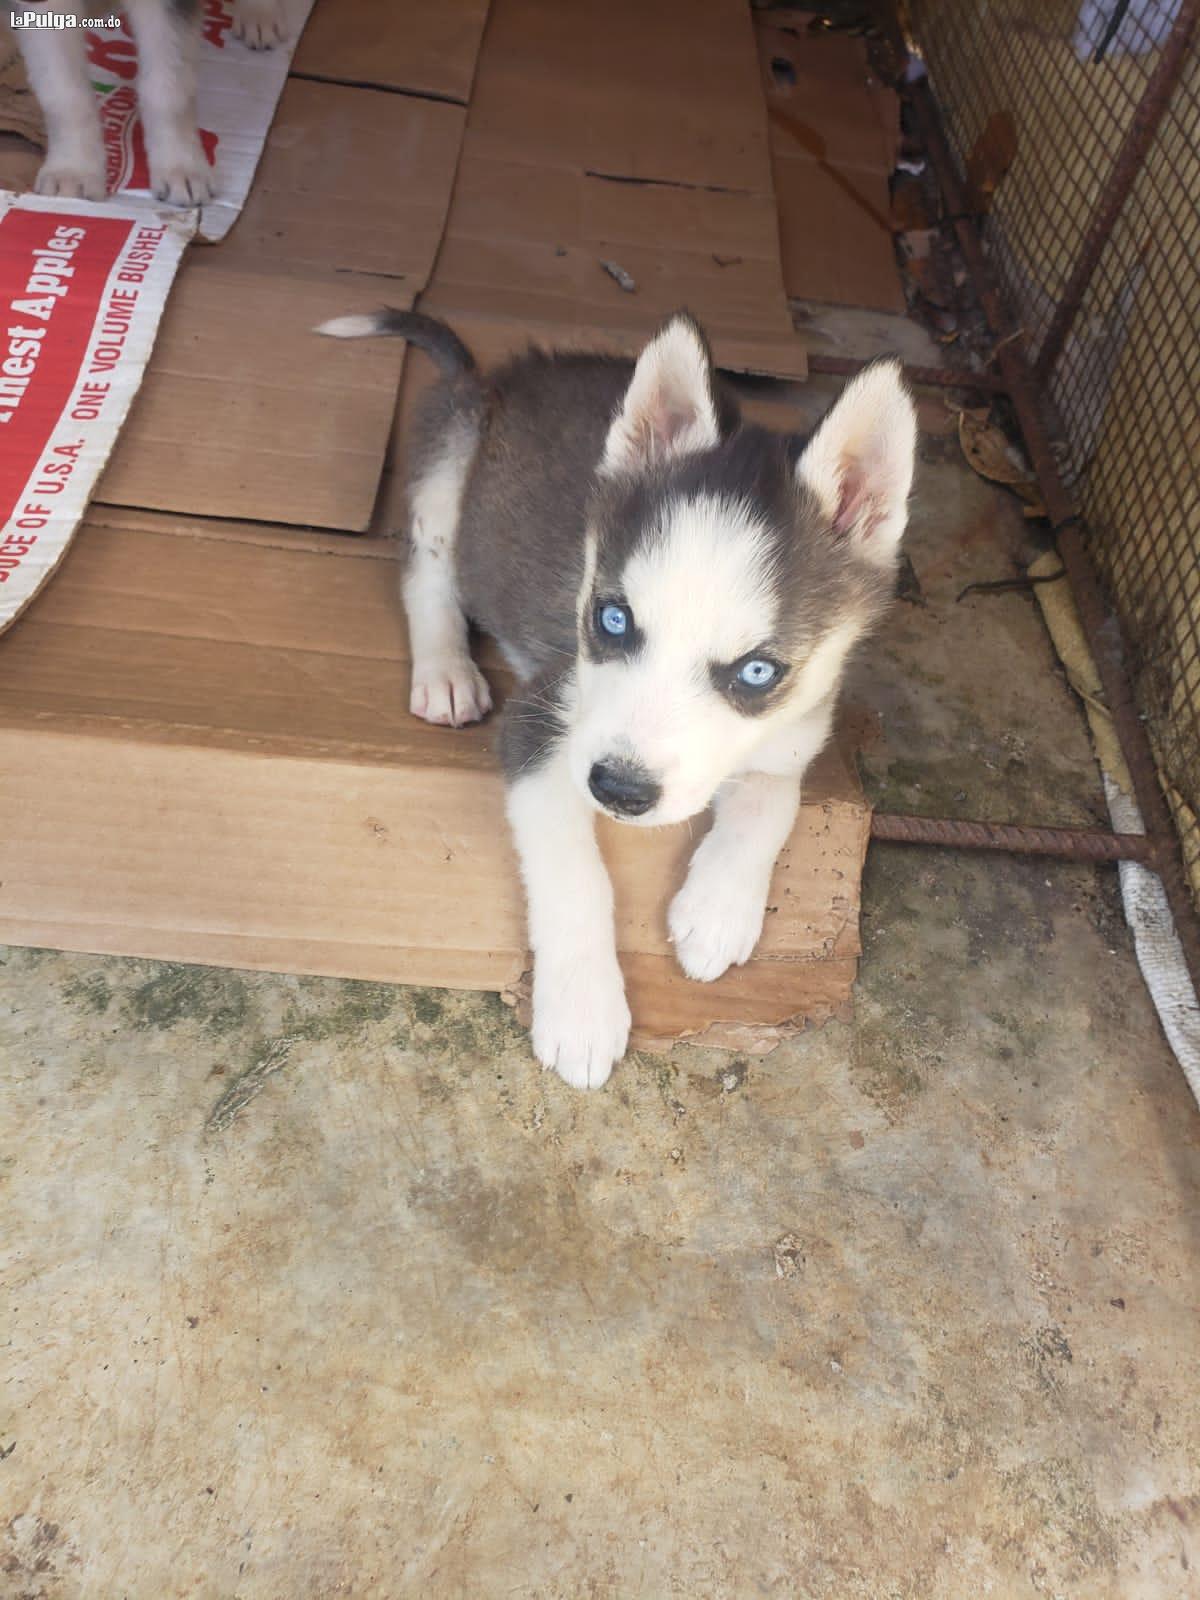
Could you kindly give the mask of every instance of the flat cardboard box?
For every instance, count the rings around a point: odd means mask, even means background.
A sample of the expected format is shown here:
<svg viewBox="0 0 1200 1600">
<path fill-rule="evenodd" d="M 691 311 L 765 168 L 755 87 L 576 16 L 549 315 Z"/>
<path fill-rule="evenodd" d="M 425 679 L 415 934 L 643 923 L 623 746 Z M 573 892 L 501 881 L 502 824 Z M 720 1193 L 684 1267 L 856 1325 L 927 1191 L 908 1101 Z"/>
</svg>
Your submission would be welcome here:
<svg viewBox="0 0 1200 1600">
<path fill-rule="evenodd" d="M 0 642 L 0 788 L 7 821 L 0 847 L 0 941 L 217 964 L 498 990 L 517 997 L 528 962 L 516 869 L 503 816 L 502 781 L 492 751 L 494 726 L 440 731 L 407 715 L 406 642 L 396 593 L 397 545 L 387 540 L 348 541 L 271 528 L 99 511 L 83 527 L 56 580 Z M 752 963 L 714 986 L 689 983 L 672 964 L 664 913 L 698 829 L 601 829 L 617 892 L 619 938 L 640 1040 L 662 1040 L 684 1032 L 755 1049 L 792 1027 L 844 1011 L 856 967 L 858 888 L 869 818 L 856 781 L 836 748 L 814 770 L 796 831 L 776 874 L 763 943 Z M 492 653 L 482 656 L 501 697 L 506 683 Z"/>
<path fill-rule="evenodd" d="M 899 155 L 899 104 L 895 94 L 872 77 L 863 40 L 844 34 L 812 31 L 813 14 L 801 10 L 781 9 L 756 13 L 756 30 L 767 115 L 785 286 L 790 298 L 903 312 L 905 301 L 894 254 L 888 181 Z"/>
<path fill-rule="evenodd" d="M 445 239 L 422 307 L 450 319 L 473 313 L 564 330 L 552 343 L 605 340 L 630 353 L 668 313 L 684 305 L 704 323 L 721 364 L 742 370 L 799 377 L 806 373 L 804 346 L 793 329 L 783 287 L 765 119 L 750 12 L 728 0 L 615 0 L 600 7 L 581 0 L 493 0 L 479 60 Z M 635 287 L 626 289 L 603 263 L 614 263 Z"/>
</svg>

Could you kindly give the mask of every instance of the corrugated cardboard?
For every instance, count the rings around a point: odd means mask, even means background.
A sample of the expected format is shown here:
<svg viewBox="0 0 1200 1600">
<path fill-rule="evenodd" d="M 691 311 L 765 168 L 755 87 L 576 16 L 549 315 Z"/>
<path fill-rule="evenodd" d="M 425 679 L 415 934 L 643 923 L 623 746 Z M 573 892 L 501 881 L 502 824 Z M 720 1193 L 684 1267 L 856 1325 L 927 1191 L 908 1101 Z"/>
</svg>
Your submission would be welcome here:
<svg viewBox="0 0 1200 1600">
<path fill-rule="evenodd" d="M 770 134 L 771 159 L 778 210 L 784 281 L 789 297 L 900 312 L 906 308 L 893 248 L 888 181 L 899 151 L 899 107 L 896 95 L 872 77 L 863 40 L 843 34 L 811 31 L 812 13 L 773 9 L 758 13 L 756 30 Z"/>
<path fill-rule="evenodd" d="M 632 352 L 661 317 L 684 304 L 706 324 L 720 364 L 749 371 L 803 376 L 804 347 L 793 331 L 783 289 L 765 120 L 749 11 L 727 0 L 617 0 L 599 7 L 586 0 L 494 0 L 479 61 L 446 237 L 423 307 L 453 319 L 467 312 L 560 328 L 563 340 L 598 342 Z M 636 287 L 626 290 L 602 263 L 613 263 Z"/>
<path fill-rule="evenodd" d="M 380 478 L 403 356 L 402 346 L 387 341 L 356 346 L 350 362 L 345 348 L 315 336 L 311 330 L 361 297 L 409 306 L 427 278 L 438 247 L 457 160 L 463 113 L 458 107 L 366 89 L 291 80 L 285 90 L 255 186 L 239 225 L 219 247 L 192 250 L 179 276 L 143 386 L 97 496 L 107 503 L 352 530 L 367 526 Z M 363 152 L 386 151 L 387 182 Z"/>
<path fill-rule="evenodd" d="M 488 11 L 488 0 L 439 0 L 425 4 L 384 5 L 378 0 L 319 0 L 294 58 L 293 72 L 302 77 L 402 91 L 467 104 L 474 76 L 476 60 Z"/>
<path fill-rule="evenodd" d="M 396 544 L 385 540 L 344 541 L 276 530 L 102 512 L 81 530 L 57 580 L 0 643 L 0 788 L 7 824 L 0 842 L 0 940 L 232 965 L 513 991 L 528 965 L 517 875 L 503 818 L 502 782 L 492 752 L 493 725 L 458 732 L 435 729 L 408 716 L 406 642 L 396 595 Z M 691 984 L 672 965 L 664 909 L 698 830 L 601 830 L 617 890 L 619 937 L 641 1036 L 827 1015 L 846 1004 L 858 952 L 857 897 L 868 819 L 856 782 L 835 750 L 812 775 L 798 828 L 777 872 L 763 945 L 752 964 L 714 987 Z M 505 677 L 484 653 L 499 693 Z"/>
</svg>

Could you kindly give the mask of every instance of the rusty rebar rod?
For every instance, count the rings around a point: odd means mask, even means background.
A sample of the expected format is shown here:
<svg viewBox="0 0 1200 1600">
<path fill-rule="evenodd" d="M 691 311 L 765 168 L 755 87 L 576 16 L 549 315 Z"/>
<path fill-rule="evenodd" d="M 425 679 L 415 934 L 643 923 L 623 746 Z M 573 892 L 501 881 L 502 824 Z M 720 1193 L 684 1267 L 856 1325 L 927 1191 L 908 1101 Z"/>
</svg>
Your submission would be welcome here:
<svg viewBox="0 0 1200 1600">
<path fill-rule="evenodd" d="M 1061 479 L 1049 443 L 1020 328 L 1011 325 L 991 275 L 976 227 L 966 214 L 961 180 L 928 82 L 922 78 L 907 89 L 947 209 L 955 219 L 956 235 L 995 343 L 996 360 L 1008 392 L 1074 594 L 1148 835 L 1155 844 L 1155 868 L 1163 883 L 1192 982 L 1200 989 L 1200 922 L 1183 867 L 1177 834 L 1160 783 L 1146 732 L 1138 713 L 1124 666 L 1125 654 L 1117 619 L 1109 610 L 1083 541 L 1081 524 Z"/>
<path fill-rule="evenodd" d="M 1200 9 L 1200 0 L 1183 1 L 1140 99 L 1128 130 L 1105 183 L 1079 247 L 1078 255 L 1058 302 L 1033 365 L 1038 382 L 1044 384 L 1051 374 L 1069 334 L 1112 231 L 1123 210 L 1179 80 Z"/>
<path fill-rule="evenodd" d="M 946 367 L 935 367 L 904 363 L 903 370 L 909 381 L 916 385 L 991 393 L 1003 393 L 1007 386 L 999 374 Z M 841 377 L 852 377 L 869 364 L 868 360 L 809 352 L 807 362 L 810 371 L 818 374 Z"/>
<path fill-rule="evenodd" d="M 871 821 L 871 838 L 884 841 L 1038 855 L 1080 862 L 1109 862 L 1132 859 L 1151 866 L 1155 865 L 1155 843 L 1145 834 L 1119 833 L 1099 828 L 1072 828 L 992 823 L 983 821 L 875 812 Z"/>
</svg>

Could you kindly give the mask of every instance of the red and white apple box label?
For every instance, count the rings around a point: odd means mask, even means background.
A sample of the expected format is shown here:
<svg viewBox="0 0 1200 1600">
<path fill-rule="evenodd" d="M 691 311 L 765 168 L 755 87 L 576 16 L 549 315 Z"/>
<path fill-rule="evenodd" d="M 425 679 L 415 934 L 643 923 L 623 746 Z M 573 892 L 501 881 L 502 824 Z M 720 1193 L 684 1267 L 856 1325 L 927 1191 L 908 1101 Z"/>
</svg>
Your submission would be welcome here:
<svg viewBox="0 0 1200 1600">
<path fill-rule="evenodd" d="M 0 193 L 0 631 L 8 626 L 51 575 L 70 542 L 140 384 L 175 272 L 196 224 L 194 213 L 173 214 L 115 201 L 96 203 Z"/>
</svg>

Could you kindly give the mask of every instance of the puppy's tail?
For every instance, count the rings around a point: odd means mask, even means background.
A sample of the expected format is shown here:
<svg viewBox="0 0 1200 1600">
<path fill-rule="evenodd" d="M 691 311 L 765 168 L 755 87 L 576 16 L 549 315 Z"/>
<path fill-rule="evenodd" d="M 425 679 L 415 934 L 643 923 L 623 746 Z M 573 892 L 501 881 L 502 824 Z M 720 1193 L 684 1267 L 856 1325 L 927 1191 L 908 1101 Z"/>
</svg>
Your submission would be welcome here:
<svg viewBox="0 0 1200 1600">
<path fill-rule="evenodd" d="M 427 353 L 434 361 L 444 376 L 453 377 L 475 371 L 476 365 L 473 355 L 448 325 L 438 320 L 420 313 L 385 308 L 372 314 L 341 316 L 319 325 L 314 332 L 338 338 L 356 338 L 385 335 L 401 337 Z"/>
</svg>

